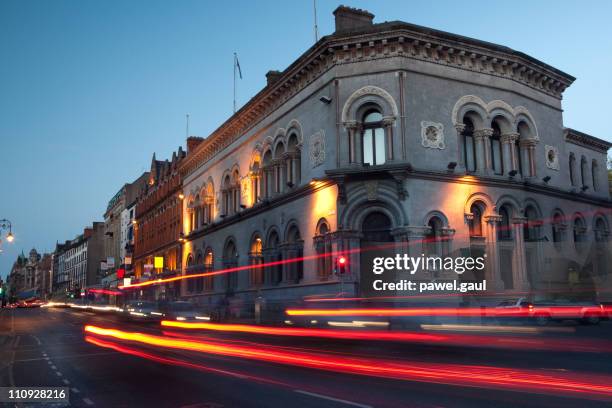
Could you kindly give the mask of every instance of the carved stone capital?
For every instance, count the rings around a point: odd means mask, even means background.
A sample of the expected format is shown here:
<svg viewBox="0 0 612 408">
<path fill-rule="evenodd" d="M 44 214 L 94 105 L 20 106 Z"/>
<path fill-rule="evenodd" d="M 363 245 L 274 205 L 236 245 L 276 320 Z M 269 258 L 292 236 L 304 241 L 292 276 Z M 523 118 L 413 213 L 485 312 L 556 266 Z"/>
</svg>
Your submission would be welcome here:
<svg viewBox="0 0 612 408">
<path fill-rule="evenodd" d="M 350 121 L 343 122 L 343 125 L 345 129 L 354 131 L 359 129 L 359 123 L 356 121 L 352 120 Z"/>
<path fill-rule="evenodd" d="M 527 222 L 527 218 L 525 217 L 514 217 L 511 219 L 511 223 L 514 224 L 524 224 Z"/>
<path fill-rule="evenodd" d="M 519 139 L 520 135 L 521 134 L 514 132 L 510 132 L 512 133 L 505 133 L 501 135 L 500 139 L 502 143 L 507 143 L 511 144 L 515 142 Z"/>
<path fill-rule="evenodd" d="M 478 129 L 474 131 L 474 137 L 477 139 L 483 139 L 491 137 L 493 134 L 493 129 L 491 128 L 485 128 L 481 129 Z"/>
<path fill-rule="evenodd" d="M 392 126 L 395 124 L 395 116 L 384 116 L 382 119 L 382 123 L 383 127 L 387 127 Z"/>
<path fill-rule="evenodd" d="M 501 222 L 503 218 L 501 215 L 487 215 L 489 216 L 485 216 L 484 219 L 487 223 L 492 224 L 496 224 Z"/>
<path fill-rule="evenodd" d="M 519 143 L 521 147 L 535 147 L 538 143 L 539 141 L 536 139 L 521 139 Z"/>
<path fill-rule="evenodd" d="M 462 123 L 457 123 L 453 125 L 458 134 L 462 134 L 465 130 L 466 129 L 466 125 Z"/>
</svg>

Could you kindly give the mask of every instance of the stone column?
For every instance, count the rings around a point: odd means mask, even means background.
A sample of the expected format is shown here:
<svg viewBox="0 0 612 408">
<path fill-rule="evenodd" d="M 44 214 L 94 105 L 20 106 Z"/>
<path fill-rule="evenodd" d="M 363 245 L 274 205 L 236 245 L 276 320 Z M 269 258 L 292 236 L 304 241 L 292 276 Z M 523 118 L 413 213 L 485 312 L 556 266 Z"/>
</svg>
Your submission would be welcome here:
<svg viewBox="0 0 612 408">
<path fill-rule="evenodd" d="M 457 154 L 458 152 L 457 159 L 458 167 L 462 170 L 466 168 L 464 149 L 465 150 L 463 133 L 465 130 L 466 125 L 462 123 L 458 123 L 454 125 L 457 135 Z"/>
<path fill-rule="evenodd" d="M 502 219 L 502 217 L 498 215 L 491 215 L 483 217 L 486 223 L 487 232 L 486 233 L 487 238 L 486 245 L 486 249 L 487 259 L 486 263 L 490 270 L 485 278 L 490 289 L 499 290 L 503 290 L 504 286 L 501 277 L 501 272 L 499 256 L 499 248 L 497 240 L 497 228 Z"/>
<path fill-rule="evenodd" d="M 348 134 L 348 164 L 353 165 L 358 163 L 357 150 L 358 128 L 358 124 L 356 121 L 344 122 L 345 128 Z"/>
<path fill-rule="evenodd" d="M 514 252 L 515 256 L 513 268 L 513 285 L 515 290 L 524 290 L 529 287 L 528 283 L 526 270 L 525 245 L 523 231 L 523 226 L 527 221 L 527 219 L 523 217 L 516 217 L 511 220 L 514 227 L 515 246 L 515 250 Z"/>
<path fill-rule="evenodd" d="M 523 177 L 536 177 L 535 154 L 535 147 L 538 142 L 536 139 L 520 139 L 520 145 L 522 157 L 523 168 L 526 173 L 528 172 L 530 174 L 524 174 Z"/>
<path fill-rule="evenodd" d="M 395 118 L 392 116 L 384 116 L 382 122 L 383 127 L 385 135 L 385 147 L 386 145 L 385 160 L 386 162 L 393 161 L 394 157 L 393 148 L 393 143 L 394 139 L 393 134 L 393 126 L 395 122 Z"/>
<path fill-rule="evenodd" d="M 477 171 L 483 174 L 488 174 L 492 172 L 491 148 L 490 143 L 490 138 L 493 133 L 493 129 L 489 128 L 485 128 L 474 131 L 474 135 L 476 147 L 476 153 Z"/>
<path fill-rule="evenodd" d="M 518 172 L 518 167 L 517 162 L 518 158 L 515 157 L 515 152 L 514 145 L 516 141 L 519 137 L 519 133 L 507 133 L 501 135 L 501 139 L 503 154 L 503 164 L 504 166 L 503 173 L 507 175 L 510 171 L 515 170 Z"/>
</svg>

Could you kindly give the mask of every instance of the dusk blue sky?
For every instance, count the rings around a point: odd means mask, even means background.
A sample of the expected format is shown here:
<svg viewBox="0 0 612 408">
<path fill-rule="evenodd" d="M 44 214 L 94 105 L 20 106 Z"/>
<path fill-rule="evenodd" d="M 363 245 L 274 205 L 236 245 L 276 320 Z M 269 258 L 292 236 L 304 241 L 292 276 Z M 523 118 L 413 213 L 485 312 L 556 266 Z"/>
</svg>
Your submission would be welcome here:
<svg viewBox="0 0 612 408">
<path fill-rule="evenodd" d="M 94 220 L 102 220 L 107 203 L 120 187 L 148 169 L 153 151 L 163 160 L 185 142 L 185 113 L 191 113 L 191 135 L 207 136 L 232 113 L 232 75 L 233 51 L 238 53 L 243 73 L 238 90 L 238 101 L 241 106 L 265 85 L 265 73 L 271 69 L 284 69 L 314 43 L 312 0 L 286 1 L 181 1 L 0 0 L 0 184 L 3 192 L 0 202 L 0 218 L 11 219 L 16 240 L 11 244 L 3 242 L 0 257 L 0 275 L 6 275 L 19 252 L 35 247 L 40 251 L 52 251 L 56 241 L 71 239 Z M 564 94 L 564 125 L 612 141 L 610 98 L 612 94 L 612 2 L 530 1 L 497 2 L 487 1 L 342 1 L 347 5 L 371 10 L 376 22 L 401 20 L 505 45 L 528 54 L 578 78 Z M 321 36 L 333 32 L 333 11 L 340 2 L 318 0 L 318 23 Z"/>
</svg>

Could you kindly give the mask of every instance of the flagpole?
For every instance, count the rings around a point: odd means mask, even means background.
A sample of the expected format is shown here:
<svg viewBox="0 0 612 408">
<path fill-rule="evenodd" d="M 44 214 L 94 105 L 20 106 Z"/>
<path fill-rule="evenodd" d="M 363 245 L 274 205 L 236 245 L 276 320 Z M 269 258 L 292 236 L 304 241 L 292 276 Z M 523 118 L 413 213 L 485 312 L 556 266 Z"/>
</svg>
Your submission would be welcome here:
<svg viewBox="0 0 612 408">
<path fill-rule="evenodd" d="M 234 58 L 233 77 L 233 113 L 236 113 L 236 75 L 237 63 L 236 65 L 237 55 L 235 51 L 234 53 Z"/>
<path fill-rule="evenodd" d="M 186 138 L 189 138 L 189 122 L 190 116 L 187 112 L 186 117 Z"/>
<path fill-rule="evenodd" d="M 314 26 L 315 42 L 318 42 L 318 30 L 317 19 L 316 0 L 313 0 L 314 16 Z"/>
</svg>

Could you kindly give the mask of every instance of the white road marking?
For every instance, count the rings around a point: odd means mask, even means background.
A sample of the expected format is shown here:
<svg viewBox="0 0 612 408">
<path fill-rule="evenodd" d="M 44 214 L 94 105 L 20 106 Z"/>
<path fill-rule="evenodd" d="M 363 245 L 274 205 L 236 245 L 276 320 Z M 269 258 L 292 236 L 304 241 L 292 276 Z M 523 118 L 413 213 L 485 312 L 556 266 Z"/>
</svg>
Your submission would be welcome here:
<svg viewBox="0 0 612 408">
<path fill-rule="evenodd" d="M 40 340 L 37 336 L 33 335 L 30 336 L 33 337 L 39 346 L 42 345 L 41 341 Z"/>
<path fill-rule="evenodd" d="M 57 368 L 55 365 L 51 364 L 50 363 L 50 367 L 54 370 L 58 369 Z"/>
<path fill-rule="evenodd" d="M 70 383 L 71 382 L 67 379 L 63 379 L 64 384 L 69 385 Z"/>
<path fill-rule="evenodd" d="M 358 403 L 329 396 L 324 395 L 296 389 L 294 392 L 319 398 L 327 400 L 341 403 L 362 408 L 372 408 L 372 406 Z"/>
<path fill-rule="evenodd" d="M 83 401 L 88 405 L 94 405 L 93 401 L 91 399 L 87 398 L 83 398 Z"/>
<path fill-rule="evenodd" d="M 74 393 L 78 393 L 77 394 L 81 392 L 76 388 L 74 386 L 72 389 L 71 387 L 71 391 Z"/>
<path fill-rule="evenodd" d="M 63 376 L 61 372 L 57 371 L 55 371 L 56 375 L 60 377 Z"/>
</svg>

